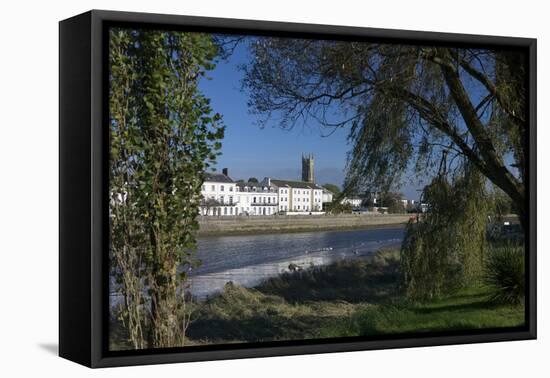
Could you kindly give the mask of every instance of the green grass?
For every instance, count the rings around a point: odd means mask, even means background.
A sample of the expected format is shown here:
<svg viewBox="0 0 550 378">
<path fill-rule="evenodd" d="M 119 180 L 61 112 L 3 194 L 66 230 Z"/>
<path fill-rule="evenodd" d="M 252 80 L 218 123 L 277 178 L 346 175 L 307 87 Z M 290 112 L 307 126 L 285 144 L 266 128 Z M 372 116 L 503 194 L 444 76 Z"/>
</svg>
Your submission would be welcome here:
<svg viewBox="0 0 550 378">
<path fill-rule="evenodd" d="M 521 326 L 524 322 L 524 306 L 500 304 L 492 300 L 493 292 L 490 287 L 479 287 L 463 289 L 444 298 L 420 304 L 407 302 L 399 285 L 399 251 L 382 251 L 371 257 L 349 261 L 344 260 L 327 266 L 311 268 L 300 272 L 286 273 L 271 279 L 253 289 L 227 284 L 223 292 L 206 301 L 194 304 L 193 320 L 187 331 L 186 345 L 196 345 L 329 338 L 340 337 L 482 329 Z M 121 322 L 112 322 L 110 342 L 113 349 L 125 349 L 129 347 Z"/>
<path fill-rule="evenodd" d="M 471 330 L 489 328 L 512 327 L 524 325 L 524 306 L 498 305 L 491 301 L 491 293 L 487 289 L 479 287 L 460 290 L 450 297 L 421 304 L 408 304 L 404 302 L 391 305 L 372 305 L 363 310 L 359 310 L 353 314 L 352 318 L 344 322 L 320 329 L 317 335 L 322 338 L 343 336 L 415 333 L 457 330 Z"/>
<path fill-rule="evenodd" d="M 187 335 L 190 339 L 190 344 L 202 344 L 307 339 L 456 330 L 464 330 L 521 326 L 524 322 L 524 307 L 496 304 L 491 301 L 491 293 L 488 289 L 479 287 L 461 290 L 445 298 L 421 304 L 412 304 L 404 301 L 398 285 L 398 254 L 394 251 L 384 251 L 369 259 L 339 262 L 325 267 L 319 267 L 299 272 L 285 274 L 267 281 L 258 287 L 250 289 L 228 284 L 223 293 L 199 305 Z"/>
<path fill-rule="evenodd" d="M 325 327 L 331 327 L 337 319 L 349 318 L 360 306 L 343 301 L 325 301 L 302 303 L 290 303 L 278 296 L 264 294 L 255 289 L 247 289 L 242 287 L 229 285 L 225 289 L 223 293 L 204 304 L 197 313 L 194 321 L 189 328 L 187 336 L 196 344 L 244 342 L 302 339 L 312 338 L 317 336 L 310 331 Z"/>
</svg>

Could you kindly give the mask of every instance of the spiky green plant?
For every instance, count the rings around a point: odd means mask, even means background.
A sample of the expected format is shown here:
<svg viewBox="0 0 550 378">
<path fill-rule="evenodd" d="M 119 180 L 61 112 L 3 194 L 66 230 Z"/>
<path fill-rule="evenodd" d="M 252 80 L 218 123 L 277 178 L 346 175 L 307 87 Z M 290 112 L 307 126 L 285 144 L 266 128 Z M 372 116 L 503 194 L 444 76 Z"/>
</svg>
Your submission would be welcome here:
<svg viewBox="0 0 550 378">
<path fill-rule="evenodd" d="M 501 246 L 496 246 L 491 248 L 486 260 L 484 272 L 484 282 L 490 288 L 492 293 L 491 298 L 495 303 L 518 305 L 524 302 L 525 294 L 525 255 L 523 246 L 508 243 Z"/>
</svg>

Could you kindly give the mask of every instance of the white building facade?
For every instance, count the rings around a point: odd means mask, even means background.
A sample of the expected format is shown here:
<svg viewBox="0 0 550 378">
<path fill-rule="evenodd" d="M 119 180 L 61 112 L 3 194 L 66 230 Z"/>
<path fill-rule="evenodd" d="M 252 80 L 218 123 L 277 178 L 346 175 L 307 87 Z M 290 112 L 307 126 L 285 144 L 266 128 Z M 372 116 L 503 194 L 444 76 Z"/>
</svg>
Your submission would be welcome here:
<svg viewBox="0 0 550 378">
<path fill-rule="evenodd" d="M 349 197 L 346 197 L 341 200 L 341 204 L 348 204 L 352 206 L 353 208 L 357 208 L 361 207 L 362 201 L 362 199 L 361 198 L 353 197 L 347 198 Z"/>
<path fill-rule="evenodd" d="M 310 182 L 284 180 L 265 178 L 263 182 L 271 185 L 277 188 L 277 192 L 279 195 L 279 211 L 288 213 L 295 212 L 306 212 L 317 213 L 323 211 L 323 189 L 315 184 Z"/>
<path fill-rule="evenodd" d="M 300 213 L 313 214 L 323 212 L 323 188 L 309 182 L 272 179 L 267 177 L 259 183 L 233 181 L 228 174 L 228 170 L 224 168 L 223 173 L 207 173 L 201 191 L 202 196 L 200 214 L 204 216 L 234 216 L 245 215 L 250 216 Z"/>
<path fill-rule="evenodd" d="M 207 174 L 201 190 L 202 198 L 200 206 L 200 214 L 206 216 L 237 215 L 238 208 L 240 204 L 240 198 L 236 196 L 237 190 L 237 185 L 224 173 L 220 174 L 212 173 Z"/>
</svg>

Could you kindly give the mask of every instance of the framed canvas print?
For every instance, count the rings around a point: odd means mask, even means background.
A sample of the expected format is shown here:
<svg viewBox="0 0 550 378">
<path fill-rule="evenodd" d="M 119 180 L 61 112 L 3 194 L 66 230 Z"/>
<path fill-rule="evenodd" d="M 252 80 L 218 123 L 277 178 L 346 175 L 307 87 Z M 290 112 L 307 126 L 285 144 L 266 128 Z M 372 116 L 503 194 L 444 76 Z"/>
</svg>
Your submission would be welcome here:
<svg viewBox="0 0 550 378">
<path fill-rule="evenodd" d="M 536 41 L 532 39 L 404 31 L 102 11 L 92 11 L 60 22 L 60 356 L 93 367 L 191 361 L 528 339 L 536 338 L 536 128 Z"/>
</svg>

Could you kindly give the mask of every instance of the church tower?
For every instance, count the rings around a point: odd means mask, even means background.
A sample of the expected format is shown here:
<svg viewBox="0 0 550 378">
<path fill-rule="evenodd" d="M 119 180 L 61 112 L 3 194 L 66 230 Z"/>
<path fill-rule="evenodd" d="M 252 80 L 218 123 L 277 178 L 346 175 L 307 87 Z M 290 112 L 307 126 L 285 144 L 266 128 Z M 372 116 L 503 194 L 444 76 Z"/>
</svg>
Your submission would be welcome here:
<svg viewBox="0 0 550 378">
<path fill-rule="evenodd" d="M 305 156 L 302 153 L 302 181 L 307 182 L 314 183 L 314 158 L 312 154 Z"/>
</svg>

